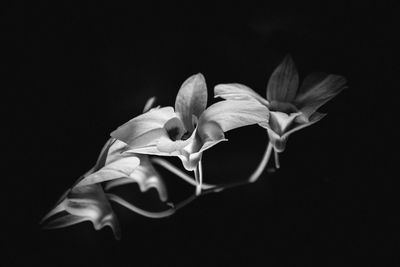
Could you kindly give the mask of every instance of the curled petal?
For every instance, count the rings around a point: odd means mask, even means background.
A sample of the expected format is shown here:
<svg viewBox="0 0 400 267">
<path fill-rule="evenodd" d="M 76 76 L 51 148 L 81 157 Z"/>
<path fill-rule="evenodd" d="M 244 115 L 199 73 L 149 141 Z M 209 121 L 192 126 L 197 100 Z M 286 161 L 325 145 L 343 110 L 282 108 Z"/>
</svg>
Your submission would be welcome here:
<svg viewBox="0 0 400 267">
<path fill-rule="evenodd" d="M 198 164 L 202 157 L 202 153 L 206 150 L 219 143 L 223 141 L 227 141 L 227 139 L 219 139 L 221 140 L 210 141 L 206 142 L 197 152 L 189 153 L 191 154 L 182 153 L 182 154 L 178 156 L 181 160 L 185 169 L 189 171 L 191 171 L 195 170 Z"/>
<path fill-rule="evenodd" d="M 193 140 L 186 146 L 180 150 L 180 154 L 178 156 L 181 160 L 186 170 L 191 171 L 195 170 L 198 164 L 202 157 L 202 153 L 206 150 L 219 143 L 223 141 L 227 141 L 222 130 L 219 125 L 215 122 L 209 122 L 202 124 L 202 131 L 198 127 L 192 136 Z"/>
<path fill-rule="evenodd" d="M 85 221 L 91 221 L 95 229 L 98 230 L 106 226 L 110 226 L 113 231 L 114 235 L 118 240 L 120 237 L 120 231 L 119 224 L 107 198 L 106 197 L 102 188 L 99 184 L 94 184 L 87 186 L 75 187 L 70 191 L 68 195 L 60 204 L 56 206 L 55 211 L 51 211 L 51 216 L 46 216 L 48 218 L 60 212 L 67 212 L 67 215 L 50 220 L 44 227 L 48 229 L 65 227 Z"/>
<path fill-rule="evenodd" d="M 111 136 L 116 139 L 120 140 L 129 145 L 135 142 L 135 139 L 150 131 L 162 128 L 166 122 L 175 117 L 177 117 L 172 107 L 165 107 L 158 109 L 153 109 L 139 116 L 134 118 L 121 126 L 111 133 Z"/>
<path fill-rule="evenodd" d="M 201 114 L 205 109 L 207 105 L 207 89 L 205 79 L 203 75 L 199 73 L 188 78 L 182 85 L 177 95 L 175 105 L 175 110 L 179 115 L 183 122 L 187 131 L 191 132 L 194 130 L 193 121 L 193 115 L 199 118 Z"/>
<path fill-rule="evenodd" d="M 77 216 L 69 214 L 65 214 L 65 215 L 58 217 L 50 221 L 42 227 L 44 228 L 42 229 L 53 229 L 62 228 L 77 224 L 88 220 L 84 217 Z"/>
<path fill-rule="evenodd" d="M 103 169 L 92 175 L 95 175 L 103 181 L 109 181 L 106 185 L 106 190 L 115 186 L 134 182 L 138 184 L 142 192 L 146 191 L 153 186 L 158 192 L 161 200 L 164 201 L 167 199 L 167 190 L 162 178 L 157 172 L 151 163 L 147 155 L 142 155 L 134 153 L 131 147 L 127 145 L 123 142 L 115 139 L 115 141 L 109 150 L 106 165 Z M 141 165 L 137 165 L 139 161 Z"/>
<path fill-rule="evenodd" d="M 130 176 L 108 182 L 105 187 L 106 191 L 114 187 L 126 184 L 133 183 L 137 183 L 141 191 L 145 192 L 151 188 L 155 188 L 159 195 L 161 201 L 166 201 L 168 197 L 166 187 L 159 173 L 155 169 L 151 163 L 148 157 L 144 155 L 140 155 L 141 162 L 140 166 L 133 171 Z"/>
<path fill-rule="evenodd" d="M 295 100 L 295 104 L 303 113 L 307 118 L 313 114 L 317 109 L 335 96 L 339 93 L 345 88 L 346 80 L 344 77 L 336 75 L 322 75 L 314 74 L 307 77 L 304 81 L 300 91 Z"/>
<path fill-rule="evenodd" d="M 216 86 L 215 85 L 214 91 L 215 97 L 220 97 L 224 99 L 231 100 L 248 100 L 255 99 L 261 103 L 267 106 L 269 105 L 269 102 L 252 89 L 242 84 L 234 83 L 230 84 L 220 84 Z"/>
<path fill-rule="evenodd" d="M 98 171 L 90 175 L 89 175 L 79 182 L 76 186 L 81 186 L 93 184 L 102 182 L 119 178 L 123 177 L 130 176 L 133 171 L 139 166 L 140 162 L 139 158 L 135 156 L 128 156 L 130 157 L 125 157 L 108 164 Z"/>
<path fill-rule="evenodd" d="M 265 127 L 267 129 L 271 144 L 272 144 L 276 152 L 283 152 L 285 149 L 287 140 L 289 136 L 290 135 L 295 132 L 311 125 L 317 122 L 323 118 L 326 114 L 315 112 L 310 118 L 309 120 L 305 121 L 302 120 L 302 115 L 295 116 L 294 119 L 291 120 L 290 125 L 288 125 L 285 131 L 280 135 L 269 126 Z M 275 115 L 271 115 L 271 118 L 270 122 L 275 120 L 272 117 Z"/>
<path fill-rule="evenodd" d="M 108 191 L 116 187 L 121 186 L 127 184 L 135 183 L 137 182 L 133 179 L 127 177 L 123 177 L 123 178 L 112 180 L 107 182 L 104 187 L 105 191 Z"/>
<path fill-rule="evenodd" d="M 298 87 L 299 79 L 297 70 L 293 61 L 291 57 L 287 55 L 274 71 L 271 76 L 268 83 L 267 90 L 267 99 L 270 101 L 274 100 L 281 102 L 291 102 L 295 98 Z"/>
<path fill-rule="evenodd" d="M 294 126 L 282 136 L 285 137 L 286 137 L 295 132 L 304 128 L 312 125 L 320 120 L 326 116 L 327 115 L 322 113 L 316 112 L 314 112 L 311 116 L 307 122 L 295 123 L 295 126 Z M 300 118 L 299 116 L 298 118 Z"/>
<path fill-rule="evenodd" d="M 245 126 L 264 122 L 268 122 L 269 118 L 269 109 L 257 101 L 253 100 L 224 100 L 216 103 L 212 105 L 204 111 L 200 118 L 199 123 L 198 130 L 200 135 L 203 134 L 203 129 L 205 124 L 209 122 L 213 122 L 217 123 L 223 132 L 226 132 L 233 129 Z"/>
<path fill-rule="evenodd" d="M 269 128 L 267 128 L 268 135 L 271 143 L 273 147 L 275 152 L 282 152 L 285 150 L 287 139 L 288 136 L 281 136 L 277 134 L 277 133 Z"/>
<path fill-rule="evenodd" d="M 268 134 L 270 141 L 274 148 L 276 152 L 282 152 L 285 148 L 288 135 L 285 135 L 286 131 L 291 127 L 297 117 L 301 115 L 301 113 L 293 113 L 289 115 L 283 112 L 271 111 L 270 114 L 270 119 L 268 124 L 262 124 L 260 125 L 267 129 Z"/>
<path fill-rule="evenodd" d="M 297 117 L 301 115 L 302 114 L 298 112 L 296 113 L 287 114 L 282 112 L 272 111 L 270 113 L 269 128 L 279 135 L 280 136 L 282 136 L 292 124 Z"/>
</svg>

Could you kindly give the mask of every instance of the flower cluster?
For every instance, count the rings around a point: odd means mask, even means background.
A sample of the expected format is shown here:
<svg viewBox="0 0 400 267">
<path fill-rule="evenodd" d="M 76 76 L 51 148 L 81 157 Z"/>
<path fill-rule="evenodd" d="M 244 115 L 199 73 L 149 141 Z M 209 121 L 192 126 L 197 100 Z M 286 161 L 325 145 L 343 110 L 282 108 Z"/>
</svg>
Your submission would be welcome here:
<svg viewBox="0 0 400 267">
<path fill-rule="evenodd" d="M 174 106 L 152 108 L 155 98 L 151 98 L 145 106 L 143 113 L 122 125 L 111 133 L 111 137 L 104 146 L 94 167 L 80 178 L 75 183 L 61 198 L 54 207 L 42 220 L 45 228 L 59 228 L 90 220 L 97 230 L 107 225 L 111 227 L 116 238 L 121 237 L 118 221 L 110 203 L 111 200 L 141 215 L 153 218 L 159 218 L 172 215 L 176 211 L 200 195 L 212 192 L 218 192 L 233 185 L 212 185 L 203 183 L 202 158 L 203 152 L 226 140 L 225 133 L 236 128 L 257 124 L 266 130 L 269 140 L 265 154 L 258 167 L 251 176 L 240 184 L 255 182 L 267 165 L 272 151 L 274 151 L 276 167 L 279 168 L 278 154 L 284 151 L 288 137 L 292 133 L 317 122 L 326 115 L 316 111 L 318 108 L 339 93 L 345 86 L 346 80 L 341 76 L 316 74 L 308 76 L 299 88 L 299 75 L 290 56 L 286 56 L 280 65 L 273 72 L 267 84 L 266 99 L 245 85 L 234 83 L 217 85 L 214 89 L 214 96 L 223 99 L 207 107 L 208 93 L 204 76 L 200 74 L 193 75 L 186 80 L 179 89 Z M 110 193 L 109 189 L 130 183 L 137 183 L 142 193 L 152 187 L 156 189 L 161 202 L 165 203 L 166 209 L 160 212 L 154 212 L 135 206 L 117 195 Z M 153 163 L 165 168 L 195 187 L 195 193 L 180 203 L 170 203 L 165 183 L 154 167 Z M 162 157 L 179 157 L 185 170 L 194 172 L 194 179 Z"/>
</svg>

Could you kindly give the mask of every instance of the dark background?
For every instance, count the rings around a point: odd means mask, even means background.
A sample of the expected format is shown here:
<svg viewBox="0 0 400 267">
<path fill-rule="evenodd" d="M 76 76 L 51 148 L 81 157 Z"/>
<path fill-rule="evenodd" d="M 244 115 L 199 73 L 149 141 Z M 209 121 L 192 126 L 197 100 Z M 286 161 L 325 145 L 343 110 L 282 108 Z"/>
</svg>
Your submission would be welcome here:
<svg viewBox="0 0 400 267">
<path fill-rule="evenodd" d="M 388 168 L 393 162 L 382 150 L 391 146 L 393 115 L 388 108 L 394 99 L 390 91 L 396 84 L 394 42 L 399 31 L 394 20 L 398 10 L 395 4 L 388 2 L 381 3 L 336 1 L 330 4 L 277 1 L 266 1 L 261 5 L 223 3 L 197 4 L 131 4 L 127 6 L 97 1 L 83 2 L 79 4 L 13 1 L 1 4 L 1 41 L 3 45 L 0 63 L 5 104 L 3 127 L 7 170 L 11 172 L 3 177 L 2 189 L 6 208 L 2 216 L 7 224 L 2 239 L 6 242 L 5 265 L 46 266 L 345 266 L 399 266 L 399 216 L 397 205 L 397 190 Z M 158 98 L 157 104 L 172 105 L 180 85 L 188 76 L 200 72 L 206 76 L 211 103 L 213 86 L 219 83 L 234 82 L 244 83 L 264 95 L 269 75 L 287 52 L 293 56 L 302 78 L 314 70 L 347 76 L 349 88 L 320 109 L 329 115 L 317 124 L 290 136 L 287 149 L 281 157 L 281 170 L 274 172 L 265 172 L 257 183 L 202 197 L 169 218 L 157 220 L 141 217 L 117 205 L 113 205 L 121 223 L 123 239 L 115 242 L 109 227 L 96 232 L 89 222 L 58 230 L 42 231 L 38 223 L 63 192 L 83 173 L 91 167 L 111 131 L 121 124 L 140 113 L 147 99 L 154 95 Z M 205 181 L 220 182 L 244 179 L 256 167 L 267 143 L 266 133 L 255 125 L 227 133 L 230 143 L 218 145 L 204 154 Z M 163 171 L 172 199 L 179 200 L 191 193 L 191 188 Z M 128 192 L 144 203 L 157 202 L 154 190 L 140 196 L 136 185 L 131 185 Z"/>
</svg>

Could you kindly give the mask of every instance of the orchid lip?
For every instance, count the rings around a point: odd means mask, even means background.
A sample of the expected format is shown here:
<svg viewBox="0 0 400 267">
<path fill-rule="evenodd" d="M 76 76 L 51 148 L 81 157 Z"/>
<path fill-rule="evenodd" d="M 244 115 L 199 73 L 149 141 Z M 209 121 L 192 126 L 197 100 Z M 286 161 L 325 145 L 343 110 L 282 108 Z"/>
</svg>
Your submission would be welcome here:
<svg viewBox="0 0 400 267">
<path fill-rule="evenodd" d="M 171 140 L 175 141 L 180 139 L 179 136 L 180 132 L 178 127 L 173 127 L 175 128 L 172 128 L 168 130 L 167 131 L 168 136 Z M 184 136 L 186 134 L 185 132 Z"/>
</svg>

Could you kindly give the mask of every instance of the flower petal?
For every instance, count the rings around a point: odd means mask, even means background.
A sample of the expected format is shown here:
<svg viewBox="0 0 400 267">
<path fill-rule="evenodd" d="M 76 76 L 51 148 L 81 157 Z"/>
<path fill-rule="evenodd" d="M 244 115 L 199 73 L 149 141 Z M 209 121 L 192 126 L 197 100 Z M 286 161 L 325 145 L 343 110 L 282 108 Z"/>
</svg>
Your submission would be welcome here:
<svg viewBox="0 0 400 267">
<path fill-rule="evenodd" d="M 288 137 L 285 133 L 295 121 L 297 117 L 301 115 L 301 113 L 292 113 L 289 115 L 285 113 L 276 111 L 270 111 L 270 119 L 268 124 L 259 124 L 263 127 L 267 129 L 268 134 L 270 141 L 274 148 L 275 152 L 283 152 L 286 146 L 287 137 Z"/>
<path fill-rule="evenodd" d="M 267 90 L 267 100 L 270 101 L 275 100 L 281 102 L 291 102 L 295 98 L 298 87 L 299 79 L 297 70 L 293 61 L 291 57 L 287 55 L 274 71 L 271 76 L 268 83 Z"/>
<path fill-rule="evenodd" d="M 302 86 L 295 100 L 295 104 L 303 113 L 307 117 L 311 116 L 317 109 L 335 96 L 339 93 L 345 88 L 346 80 L 344 77 L 336 75 L 330 75 L 312 74 L 307 77 L 304 81 Z"/>
<path fill-rule="evenodd" d="M 100 178 L 103 181 L 109 181 L 106 185 L 106 189 L 115 186 L 133 182 L 137 182 L 142 192 L 143 192 L 152 187 L 156 188 L 162 201 L 167 200 L 167 192 L 166 187 L 161 177 L 154 168 L 147 155 L 134 154 L 132 148 L 121 141 L 116 140 L 111 147 L 110 147 L 105 167 L 97 173 L 93 174 Z M 129 162 L 137 160 L 140 162 L 140 165 L 135 167 L 136 162 Z M 125 162 L 120 161 L 125 159 Z"/>
<path fill-rule="evenodd" d="M 77 224 L 88 220 L 84 217 L 77 216 L 69 214 L 65 214 L 64 216 L 61 216 L 54 219 L 46 223 L 43 227 L 43 229 L 54 229 L 67 227 L 72 225 Z"/>
<path fill-rule="evenodd" d="M 285 150 L 286 146 L 287 138 L 288 136 L 285 135 L 283 136 L 278 135 L 277 133 L 270 128 L 267 128 L 268 136 L 270 140 L 270 142 L 273 146 L 275 152 L 282 152 Z"/>
<path fill-rule="evenodd" d="M 224 99 L 231 100 L 244 100 L 255 99 L 261 103 L 267 106 L 269 105 L 269 102 L 252 89 L 242 84 L 234 83 L 230 84 L 220 84 L 216 86 L 215 85 L 214 92 L 215 96 L 213 97 L 220 97 Z"/>
<path fill-rule="evenodd" d="M 166 201 L 168 197 L 166 186 L 161 177 L 155 169 L 149 160 L 148 156 L 140 156 L 141 161 L 141 165 L 132 172 L 130 176 L 108 182 L 105 187 L 107 191 L 108 190 L 117 186 L 132 183 L 138 183 L 140 189 L 143 193 L 151 188 L 155 188 L 159 195 L 161 201 Z"/>
<path fill-rule="evenodd" d="M 81 216 L 86 218 L 92 222 L 95 229 L 98 230 L 106 226 L 110 226 L 112 229 L 116 238 L 119 239 L 120 237 L 120 230 L 119 225 L 117 219 L 105 194 L 100 184 L 94 184 L 88 186 L 76 187 L 71 190 L 66 207 L 66 211 L 71 214 L 77 216 Z"/>
<path fill-rule="evenodd" d="M 326 114 L 315 112 L 311 117 L 309 121 L 305 122 L 306 121 L 301 120 L 302 115 L 295 116 L 291 123 L 292 126 L 288 126 L 284 133 L 280 135 L 279 135 L 270 127 L 272 126 L 266 127 L 268 132 L 268 133 L 270 140 L 270 141 L 274 148 L 276 152 L 283 152 L 285 149 L 287 140 L 289 136 L 290 135 L 295 132 L 311 125 L 317 122 L 323 118 Z M 271 119 L 270 122 L 274 120 L 273 117 L 275 115 L 271 115 Z"/>
<path fill-rule="evenodd" d="M 113 162 L 108 164 L 98 171 L 86 177 L 82 180 L 76 185 L 78 187 L 98 183 L 119 178 L 124 177 L 129 177 L 134 170 L 139 166 L 140 162 L 138 157 L 132 155 L 132 156 L 122 158 Z"/>
<path fill-rule="evenodd" d="M 115 238 L 120 239 L 120 230 L 118 221 L 100 184 L 91 184 L 93 185 L 76 187 L 71 190 L 66 198 L 59 204 L 58 204 L 54 210 L 50 212 L 51 215 L 45 217 L 46 219 L 60 212 L 67 212 L 68 214 L 51 220 L 45 224 L 44 228 L 48 229 L 65 227 L 85 221 L 91 221 L 93 224 L 95 229 L 98 230 L 108 225 L 112 228 Z"/>
<path fill-rule="evenodd" d="M 199 73 L 188 78 L 182 85 L 177 95 L 175 105 L 175 110 L 179 115 L 183 122 L 187 131 L 192 132 L 194 128 L 192 119 L 194 114 L 198 119 L 201 114 L 205 109 L 207 105 L 207 89 L 205 79 L 203 75 Z"/>
<path fill-rule="evenodd" d="M 309 121 L 298 124 L 285 133 L 283 136 L 286 137 L 295 132 L 311 125 L 317 122 L 326 116 L 327 115 L 322 113 L 316 112 L 314 112 L 309 119 Z"/>
<path fill-rule="evenodd" d="M 195 131 L 191 137 L 192 141 L 186 146 L 180 150 L 180 154 L 178 156 L 181 160 L 186 170 L 191 171 L 195 170 L 198 164 L 201 159 L 203 152 L 208 149 L 222 141 L 227 141 L 224 135 L 224 133 L 219 124 L 213 121 L 209 121 L 211 122 L 206 122 L 201 125 L 201 129 L 198 127 Z"/>
<path fill-rule="evenodd" d="M 276 111 L 272 111 L 271 110 L 270 115 L 269 125 L 271 129 L 272 130 L 280 136 L 282 136 L 291 125 L 297 117 L 301 115 L 302 114 L 298 112 L 296 113 L 287 114 L 283 112 Z"/>
<path fill-rule="evenodd" d="M 225 132 L 237 128 L 257 123 L 268 122 L 269 116 L 269 112 L 268 108 L 263 105 L 255 100 L 225 100 L 216 103 L 207 108 L 200 117 L 198 129 L 200 135 L 202 134 L 204 125 L 209 122 L 213 122 L 217 123 L 224 133 Z"/>
<path fill-rule="evenodd" d="M 224 139 L 215 140 L 213 141 L 209 141 L 205 142 L 197 152 L 195 152 L 188 154 L 182 154 L 177 156 L 181 159 L 181 160 L 185 169 L 189 171 L 191 171 L 195 170 L 198 164 L 202 157 L 202 153 L 206 150 L 221 142 L 226 141 L 228 140 L 224 138 Z"/>
<path fill-rule="evenodd" d="M 129 145 L 136 141 L 135 139 L 150 131 L 162 128 L 166 122 L 175 117 L 177 117 L 172 107 L 165 107 L 158 109 L 153 109 L 143 114 L 136 117 L 119 127 L 114 131 L 111 134 L 112 137 L 122 141 Z"/>
</svg>

